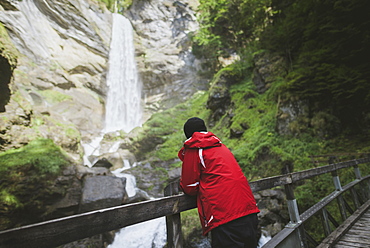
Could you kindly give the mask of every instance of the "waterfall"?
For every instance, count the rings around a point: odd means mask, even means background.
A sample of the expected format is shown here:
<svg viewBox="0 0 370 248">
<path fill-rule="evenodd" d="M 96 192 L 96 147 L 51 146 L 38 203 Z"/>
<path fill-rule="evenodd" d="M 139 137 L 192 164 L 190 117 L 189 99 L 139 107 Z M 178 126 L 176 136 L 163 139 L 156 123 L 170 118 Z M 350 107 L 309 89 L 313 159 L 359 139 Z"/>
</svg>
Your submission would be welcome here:
<svg viewBox="0 0 370 248">
<path fill-rule="evenodd" d="M 107 93 L 104 127 L 99 136 L 94 138 L 90 143 L 82 144 L 85 152 L 84 160 L 84 164 L 90 167 L 94 164 L 89 161 L 88 156 L 92 155 L 96 156 L 100 156 L 100 144 L 105 133 L 123 130 L 126 134 L 136 127 L 140 126 L 142 120 L 141 97 L 142 85 L 138 75 L 135 58 L 135 51 L 133 41 L 133 30 L 130 21 L 120 14 L 114 13 L 113 15 L 112 37 L 110 47 L 108 66 L 107 81 L 108 92 Z M 114 152 L 112 147 L 109 152 Z"/>
<path fill-rule="evenodd" d="M 133 39 L 133 32 L 132 27 L 128 19 L 121 15 L 114 13 L 113 18 L 112 37 L 109 55 L 109 68 L 107 78 L 107 82 L 108 90 L 106 104 L 105 126 L 99 137 L 94 138 L 89 144 L 83 144 L 85 151 L 84 161 L 90 168 L 92 165 L 88 159 L 88 155 L 100 156 L 100 144 L 105 133 L 123 130 L 124 132 L 128 133 L 134 128 L 141 125 L 142 112 L 141 105 L 141 91 L 142 87 L 139 79 L 135 61 Z M 156 247 L 160 248 L 164 246 L 166 242 L 166 236 L 165 217 L 156 219 L 134 225 L 121 229 L 116 235 L 113 243 L 109 246 L 110 248 L 119 247 L 133 248 Z M 130 166 L 127 159 L 124 167 L 112 172 L 118 177 L 126 177 L 126 190 L 129 197 L 135 196 L 137 190 L 135 177 L 131 175 L 122 172 Z M 116 142 L 110 147 L 109 152 L 113 152 L 118 149 L 120 143 Z"/>
<path fill-rule="evenodd" d="M 113 16 L 112 38 L 110 47 L 109 60 L 109 69 L 107 77 L 108 95 L 107 93 L 106 112 L 104 133 L 122 130 L 126 132 L 130 132 L 134 128 L 141 125 L 141 119 L 142 115 L 141 106 L 141 83 L 139 79 L 134 55 L 133 32 L 131 24 L 128 19 L 121 15 L 115 13 Z"/>
</svg>

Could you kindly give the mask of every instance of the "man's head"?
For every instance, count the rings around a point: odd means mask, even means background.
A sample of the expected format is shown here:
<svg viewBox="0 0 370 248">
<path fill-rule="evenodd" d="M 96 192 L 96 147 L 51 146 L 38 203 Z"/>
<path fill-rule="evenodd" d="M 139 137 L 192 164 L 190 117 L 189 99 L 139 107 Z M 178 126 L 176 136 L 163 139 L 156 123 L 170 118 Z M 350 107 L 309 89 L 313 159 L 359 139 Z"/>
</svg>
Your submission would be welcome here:
<svg viewBox="0 0 370 248">
<path fill-rule="evenodd" d="M 207 132 L 207 129 L 203 120 L 197 117 L 193 117 L 189 119 L 188 119 L 184 125 L 184 132 L 186 137 L 189 138 L 191 137 L 194 132 L 200 132 L 202 131 Z"/>
</svg>

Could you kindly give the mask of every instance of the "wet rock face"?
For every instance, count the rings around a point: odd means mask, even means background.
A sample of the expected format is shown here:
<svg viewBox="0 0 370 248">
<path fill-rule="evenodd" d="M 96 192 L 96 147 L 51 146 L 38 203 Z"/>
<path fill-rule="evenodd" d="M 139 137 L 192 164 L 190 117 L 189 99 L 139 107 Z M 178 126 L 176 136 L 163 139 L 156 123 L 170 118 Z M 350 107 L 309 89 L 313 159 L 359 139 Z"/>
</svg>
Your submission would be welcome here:
<svg viewBox="0 0 370 248">
<path fill-rule="evenodd" d="M 195 17 L 195 10 L 197 5 L 197 1 L 186 0 L 178 1 L 151 0 L 147 1 L 133 1 L 133 4 L 125 15 L 130 19 L 136 33 L 135 44 L 139 71 L 144 85 L 144 91 L 147 109 L 151 112 L 168 107 L 170 107 L 177 103 L 182 102 L 198 90 L 206 89 L 208 80 L 197 75 L 202 69 L 200 61 L 193 56 L 191 49 L 191 41 L 189 35 L 198 29 L 198 24 Z"/>
<path fill-rule="evenodd" d="M 3 139 L 6 143 L 11 142 L 12 138 L 30 132 L 31 139 L 39 136 L 52 138 L 56 144 L 68 147 L 76 159 L 81 151 L 76 148 L 80 140 L 87 141 L 104 127 L 105 101 L 107 89 L 106 81 L 112 24 L 112 14 L 104 6 L 88 0 L 48 0 L 44 1 L 32 0 L 17 1 L 13 0 L 0 0 L 0 22 L 4 27 L 10 38 L 10 42 L 19 55 L 9 74 L 7 62 L 0 57 L 3 78 L 0 81 L 0 113 L 7 112 L 5 119 L 10 119 L 16 113 L 26 112 L 31 113 L 31 121 L 40 126 L 40 132 L 25 131 L 25 127 L 19 127 L 20 133 L 14 133 L 10 130 L 0 130 L 1 135 L 7 135 Z M 194 11 L 198 2 L 191 0 L 175 1 L 153 0 L 151 1 L 134 1 L 133 5 L 125 14 L 133 24 L 135 35 L 136 58 L 144 85 L 145 111 L 143 122 L 156 111 L 170 107 L 185 100 L 198 90 L 207 89 L 208 80 L 198 75 L 202 69 L 201 62 L 195 58 L 191 51 L 190 34 L 198 29 Z M 81 136 L 54 138 L 56 134 L 64 133 L 67 126 Z M 2 150 L 21 146 L 16 140 L 14 145 L 10 144 Z M 70 140 L 73 145 L 66 145 Z M 20 143 L 26 143 L 30 140 L 25 140 Z"/>
<path fill-rule="evenodd" d="M 102 120 L 104 116 L 104 101 L 106 89 L 105 78 L 106 74 L 112 23 L 111 13 L 95 3 L 88 1 L 61 0 L 49 1 L 23 0 L 25 1 L 0 0 L 0 22 L 4 26 L 11 43 L 19 55 L 15 65 L 11 65 L 14 70 L 10 70 L 6 60 L 0 55 L 1 72 L 0 85 L 0 112 L 7 111 L 5 119 L 14 118 L 9 116 L 23 111 L 32 113 L 33 120 L 37 119 L 41 129 L 39 136 L 51 138 L 59 145 L 68 141 L 64 138 L 54 138 L 56 133 L 53 126 L 67 126 L 84 135 L 102 129 Z M 3 54 L 9 54 L 8 48 L 11 45 L 4 44 Z M 6 132 L 8 136 L 23 135 L 19 133 L 14 134 L 8 129 Z M 1 42 L 7 39 L 0 37 Z M 78 153 L 80 151 L 76 150 L 72 152 Z M 79 140 L 70 141 L 74 143 Z M 12 92 L 11 96 L 9 88 Z"/>
<path fill-rule="evenodd" d="M 271 85 L 275 80 L 277 76 L 281 76 L 287 74 L 287 66 L 285 60 L 280 56 L 267 53 L 262 53 L 254 56 L 254 65 L 255 67 L 253 73 L 253 81 L 257 88 L 257 92 L 261 94 L 271 87 Z"/>
<path fill-rule="evenodd" d="M 212 120 L 217 121 L 226 113 L 230 106 L 231 102 L 231 98 L 229 90 L 230 86 L 234 84 L 240 80 L 239 75 L 231 75 L 227 70 L 224 70 L 211 82 L 211 86 L 209 90 L 209 97 L 207 101 L 207 108 L 212 111 Z"/>
</svg>

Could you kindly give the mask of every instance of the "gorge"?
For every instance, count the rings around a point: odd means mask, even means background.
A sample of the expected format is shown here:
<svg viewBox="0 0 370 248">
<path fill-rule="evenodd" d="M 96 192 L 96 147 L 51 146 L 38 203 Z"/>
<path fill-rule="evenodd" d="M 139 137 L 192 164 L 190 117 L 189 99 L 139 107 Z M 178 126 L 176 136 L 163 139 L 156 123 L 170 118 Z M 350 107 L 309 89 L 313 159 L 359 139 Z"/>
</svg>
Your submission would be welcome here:
<svg viewBox="0 0 370 248">
<path fill-rule="evenodd" d="M 151 0 L 116 1 L 116 8 L 109 0 L 0 0 L 0 230 L 89 211 L 163 196 L 163 187 L 179 179 L 181 164 L 176 154 L 184 139 L 182 126 L 185 119 L 197 115 L 205 120 L 209 128 L 230 148 L 250 181 L 318 166 L 311 161 L 312 155 L 322 154 L 329 156 L 345 152 L 369 154 L 370 98 L 370 84 L 368 69 L 370 23 L 366 14 L 370 2 L 363 0 L 324 1 L 256 0 L 243 1 Z M 261 212 L 259 216 L 263 234 L 274 236 L 290 219 L 284 205 L 284 189 L 277 188 L 254 194 Z M 320 179 L 295 186 L 304 188 L 296 197 L 302 211 L 321 199 L 332 186 Z M 201 238 L 196 211 L 187 211 L 182 217 L 186 247 L 207 247 L 207 240 Z M 99 247 L 116 246 L 128 232 L 118 231 L 107 233 L 69 244 L 64 247 Z M 147 245 L 162 244 L 162 232 Z M 159 221 L 143 225 L 160 229 L 164 225 Z M 123 41 L 127 38 L 134 41 L 132 46 Z M 133 37 L 128 36 L 130 23 Z M 117 47 L 125 52 L 114 52 Z M 135 226 L 132 231 L 143 228 Z"/>
</svg>

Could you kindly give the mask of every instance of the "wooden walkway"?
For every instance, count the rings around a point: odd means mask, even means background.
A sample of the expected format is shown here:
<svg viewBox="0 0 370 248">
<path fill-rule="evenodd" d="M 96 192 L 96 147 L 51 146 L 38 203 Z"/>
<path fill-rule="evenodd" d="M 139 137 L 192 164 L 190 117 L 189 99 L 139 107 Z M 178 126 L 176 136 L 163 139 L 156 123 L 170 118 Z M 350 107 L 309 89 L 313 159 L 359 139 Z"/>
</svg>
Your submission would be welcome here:
<svg viewBox="0 0 370 248">
<path fill-rule="evenodd" d="M 369 200 L 364 204 L 350 217 L 330 235 L 326 238 L 318 248 L 327 248 L 331 247 L 336 248 L 370 248 L 370 200 Z"/>
<path fill-rule="evenodd" d="M 365 248 L 365 247 L 369 248 L 370 246 L 370 209 L 368 209 L 366 213 L 364 213 L 362 217 L 348 230 L 344 236 L 340 238 L 340 239 L 334 247 L 337 248 L 359 247 Z"/>
</svg>

